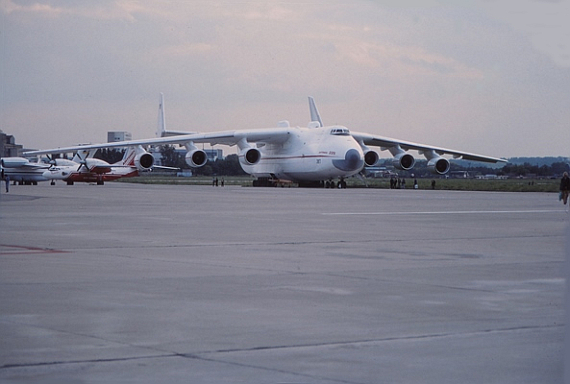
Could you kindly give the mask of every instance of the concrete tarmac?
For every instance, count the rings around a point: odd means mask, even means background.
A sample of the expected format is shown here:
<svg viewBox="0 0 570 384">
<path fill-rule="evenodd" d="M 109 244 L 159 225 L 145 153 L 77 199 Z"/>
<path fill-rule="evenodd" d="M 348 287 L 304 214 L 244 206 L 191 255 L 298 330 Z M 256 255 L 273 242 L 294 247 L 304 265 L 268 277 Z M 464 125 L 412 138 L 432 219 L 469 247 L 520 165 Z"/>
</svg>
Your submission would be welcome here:
<svg viewBox="0 0 570 384">
<path fill-rule="evenodd" d="M 173 383 L 484 383 L 559 383 L 563 377 L 564 308 L 565 283 L 563 266 L 568 215 L 554 194 L 352 189 L 338 190 L 148 185 L 109 183 L 103 186 L 42 183 L 37 186 L 11 186 L 10 194 L 0 193 L 0 383 Z"/>
</svg>

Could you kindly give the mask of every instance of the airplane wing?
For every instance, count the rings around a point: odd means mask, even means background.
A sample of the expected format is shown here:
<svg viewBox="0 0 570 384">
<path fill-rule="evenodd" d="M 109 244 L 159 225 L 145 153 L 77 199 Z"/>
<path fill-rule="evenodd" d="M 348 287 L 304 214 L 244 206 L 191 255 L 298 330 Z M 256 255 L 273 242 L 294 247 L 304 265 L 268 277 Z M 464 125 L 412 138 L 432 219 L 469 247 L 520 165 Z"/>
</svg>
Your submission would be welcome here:
<svg viewBox="0 0 570 384">
<path fill-rule="evenodd" d="M 492 163 L 503 162 L 509 162 L 504 159 L 470 153 L 449 149 L 437 147 L 389 138 L 351 131 L 352 136 L 358 141 L 368 146 L 376 146 L 381 147 L 381 150 L 388 150 L 398 148 L 405 151 L 410 150 L 415 150 L 423 154 L 431 152 L 441 156 L 446 155 L 450 155 L 457 159 Z"/>
<path fill-rule="evenodd" d="M 220 144 L 224 145 L 233 146 L 244 140 L 249 143 L 272 143 L 276 144 L 285 142 L 291 133 L 290 128 L 285 127 L 281 128 L 272 128 L 247 130 L 225 131 L 197 134 L 190 134 L 147 139 L 135 140 L 97 144 L 83 145 L 25 152 L 25 155 L 38 155 L 54 153 L 65 153 L 74 152 L 80 150 L 89 150 L 103 148 L 111 148 L 135 146 L 178 144 L 183 145 L 187 143 L 208 143 L 212 145 Z"/>
</svg>

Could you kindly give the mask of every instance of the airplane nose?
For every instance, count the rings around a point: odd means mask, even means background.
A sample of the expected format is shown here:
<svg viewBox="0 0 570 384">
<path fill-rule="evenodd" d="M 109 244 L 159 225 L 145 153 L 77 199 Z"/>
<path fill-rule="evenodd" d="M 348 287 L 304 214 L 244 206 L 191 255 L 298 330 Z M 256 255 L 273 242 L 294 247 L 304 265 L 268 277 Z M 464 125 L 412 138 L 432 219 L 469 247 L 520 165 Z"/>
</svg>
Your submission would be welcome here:
<svg viewBox="0 0 570 384">
<path fill-rule="evenodd" d="M 360 153 L 355 149 L 351 149 L 346 152 L 344 160 L 333 160 L 333 165 L 338 169 L 344 171 L 355 171 L 360 169 L 364 166 L 364 161 Z"/>
</svg>

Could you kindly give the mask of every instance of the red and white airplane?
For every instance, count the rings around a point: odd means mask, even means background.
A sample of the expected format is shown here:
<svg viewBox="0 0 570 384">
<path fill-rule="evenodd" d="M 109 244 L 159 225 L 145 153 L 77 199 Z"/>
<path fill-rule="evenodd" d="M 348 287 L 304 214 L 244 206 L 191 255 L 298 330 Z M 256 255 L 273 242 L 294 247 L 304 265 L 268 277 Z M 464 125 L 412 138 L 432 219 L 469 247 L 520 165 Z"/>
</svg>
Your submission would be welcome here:
<svg viewBox="0 0 570 384">
<path fill-rule="evenodd" d="M 277 181 L 286 180 L 297 183 L 301 186 L 331 186 L 338 182 L 340 186 L 345 186 L 344 178 L 356 175 L 366 166 L 371 166 L 377 163 L 380 155 L 369 147 L 379 147 L 380 151 L 388 150 L 393 157 L 393 165 L 400 170 L 409 170 L 415 165 L 415 157 L 407 151 L 416 151 L 427 159 L 429 168 L 433 173 L 442 175 L 448 172 L 450 167 L 448 156 L 458 159 L 492 163 L 508 162 L 503 159 L 395 139 L 364 133 L 354 132 L 343 126 L 324 126 L 313 99 L 309 97 L 311 120 L 307 127 L 291 127 L 288 121 L 282 121 L 274 128 L 238 130 L 207 133 L 189 133 L 166 131 L 162 132 L 162 137 L 157 138 L 62 148 L 28 152 L 28 155 L 55 153 L 116 147 L 176 144 L 184 146 L 187 152 L 185 157 L 186 163 L 192 167 L 200 167 L 206 164 L 207 158 L 206 153 L 195 145 L 199 143 L 219 144 L 232 146 L 237 145 L 240 164 L 244 171 L 258 178 L 257 185 L 273 184 Z"/>
<path fill-rule="evenodd" d="M 52 180 L 53 185 L 55 180 L 61 180 L 66 181 L 68 185 L 72 185 L 76 182 L 88 182 L 103 185 L 105 181 L 110 181 L 125 177 L 131 177 L 138 176 L 139 172 L 152 170 L 154 159 L 152 155 L 146 151 L 140 146 L 130 146 L 126 151 L 121 161 L 111 164 L 101 159 L 94 158 L 93 155 L 96 150 L 78 150 L 72 161 L 60 165 L 56 158 L 56 165 L 51 167 L 43 173 L 43 178 Z"/>
</svg>

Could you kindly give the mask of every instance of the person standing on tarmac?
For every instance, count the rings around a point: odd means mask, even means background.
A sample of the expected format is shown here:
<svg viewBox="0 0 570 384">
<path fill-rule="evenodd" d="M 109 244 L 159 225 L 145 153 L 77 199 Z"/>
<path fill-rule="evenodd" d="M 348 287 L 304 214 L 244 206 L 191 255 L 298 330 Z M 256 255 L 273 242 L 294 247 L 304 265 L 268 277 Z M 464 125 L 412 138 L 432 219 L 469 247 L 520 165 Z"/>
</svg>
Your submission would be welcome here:
<svg viewBox="0 0 570 384">
<path fill-rule="evenodd" d="M 563 203 L 565 206 L 567 203 L 570 190 L 570 179 L 568 175 L 568 172 L 564 172 L 560 184 L 560 192 Z"/>
</svg>

